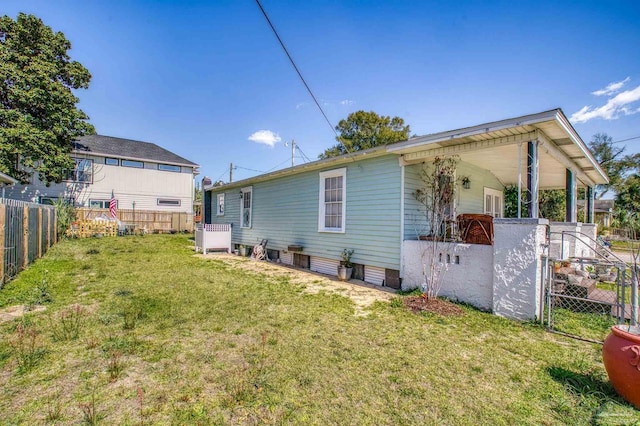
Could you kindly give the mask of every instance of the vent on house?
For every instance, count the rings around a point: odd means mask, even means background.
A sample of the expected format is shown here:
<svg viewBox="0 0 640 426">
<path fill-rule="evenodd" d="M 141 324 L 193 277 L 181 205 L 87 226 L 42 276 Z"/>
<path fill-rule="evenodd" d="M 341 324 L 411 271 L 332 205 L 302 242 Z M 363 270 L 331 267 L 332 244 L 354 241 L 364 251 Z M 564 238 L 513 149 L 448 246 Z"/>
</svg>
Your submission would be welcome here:
<svg viewBox="0 0 640 426">
<path fill-rule="evenodd" d="M 180 206 L 181 204 L 181 200 L 179 199 L 170 199 L 160 198 L 158 199 L 157 200 L 157 205 L 162 206 Z"/>
</svg>

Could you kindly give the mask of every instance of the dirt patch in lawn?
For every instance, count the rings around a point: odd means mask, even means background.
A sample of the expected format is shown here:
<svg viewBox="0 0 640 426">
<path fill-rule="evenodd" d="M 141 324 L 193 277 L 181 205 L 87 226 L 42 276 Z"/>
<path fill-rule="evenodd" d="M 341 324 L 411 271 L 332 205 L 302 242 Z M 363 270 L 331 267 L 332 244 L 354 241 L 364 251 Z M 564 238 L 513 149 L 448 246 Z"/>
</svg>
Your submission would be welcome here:
<svg viewBox="0 0 640 426">
<path fill-rule="evenodd" d="M 432 298 L 428 299 L 422 296 L 412 296 L 410 297 L 405 297 L 403 300 L 404 305 L 410 310 L 415 313 L 428 312 L 444 316 L 459 316 L 464 314 L 464 312 L 458 305 L 442 299 Z"/>
<path fill-rule="evenodd" d="M 207 258 L 214 258 L 234 267 L 253 272 L 273 277 L 287 277 L 291 283 L 303 285 L 305 293 L 314 294 L 322 292 L 337 294 L 350 298 L 355 303 L 355 315 L 366 315 L 368 307 L 377 301 L 390 301 L 395 295 L 395 290 L 389 288 L 372 285 L 359 280 L 353 279 L 347 282 L 342 282 L 331 276 L 299 269 L 291 266 L 269 262 L 257 261 L 232 255 L 215 253 L 204 256 L 198 255 Z"/>
<path fill-rule="evenodd" d="M 12 306 L 0 309 L 0 323 L 11 321 L 17 318 L 21 318 L 23 316 L 27 313 L 32 312 L 38 312 L 46 310 L 45 306 L 38 305 L 28 308 L 23 305 L 19 305 L 15 306 Z"/>
</svg>

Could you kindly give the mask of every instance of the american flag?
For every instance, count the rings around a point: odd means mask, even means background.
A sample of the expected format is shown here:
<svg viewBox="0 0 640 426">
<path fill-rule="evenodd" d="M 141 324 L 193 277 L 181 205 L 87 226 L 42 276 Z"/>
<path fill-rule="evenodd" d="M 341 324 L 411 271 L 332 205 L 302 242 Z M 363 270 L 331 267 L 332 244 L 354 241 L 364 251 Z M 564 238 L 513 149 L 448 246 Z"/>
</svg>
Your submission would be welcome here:
<svg viewBox="0 0 640 426">
<path fill-rule="evenodd" d="M 117 214 L 116 213 L 116 208 L 117 204 L 116 200 L 114 196 L 114 192 L 112 190 L 111 200 L 110 198 L 109 204 L 110 214 L 112 218 L 116 218 Z"/>
</svg>

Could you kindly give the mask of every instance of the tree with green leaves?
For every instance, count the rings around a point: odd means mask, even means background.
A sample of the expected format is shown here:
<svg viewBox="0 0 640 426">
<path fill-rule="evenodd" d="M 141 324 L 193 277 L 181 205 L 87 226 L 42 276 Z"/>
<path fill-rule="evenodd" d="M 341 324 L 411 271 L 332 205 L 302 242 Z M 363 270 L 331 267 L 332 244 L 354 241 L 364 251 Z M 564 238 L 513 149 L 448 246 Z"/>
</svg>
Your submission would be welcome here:
<svg viewBox="0 0 640 426">
<path fill-rule="evenodd" d="M 588 144 L 589 148 L 596 160 L 609 177 L 609 184 L 603 185 L 598 185 L 595 189 L 595 198 L 600 199 L 611 189 L 615 190 L 618 185 L 624 180 L 625 174 L 630 168 L 629 158 L 624 156 L 625 146 L 617 147 L 613 145 L 613 139 L 605 133 L 596 133 Z"/>
<path fill-rule="evenodd" d="M 74 166 L 74 162 L 69 155 L 72 149 L 72 142 L 76 137 L 95 132 L 85 113 L 76 107 L 78 100 L 72 90 L 87 89 L 92 75 L 79 62 L 71 60 L 68 54 L 71 45 L 62 32 L 55 32 L 36 16 L 20 13 L 15 21 L 7 16 L 0 17 L 0 170 L 26 183 L 34 172 L 38 173 L 40 180 L 46 183 L 61 181 Z"/>
<path fill-rule="evenodd" d="M 367 112 L 361 110 L 349 114 L 347 118 L 340 121 L 336 127 L 339 134 L 336 139 L 339 143 L 324 151 L 319 157 L 321 159 L 339 156 L 348 153 L 390 144 L 408 139 L 410 132 L 410 126 L 404 124 L 404 120 L 399 117 L 381 116 L 372 111 Z"/>
</svg>

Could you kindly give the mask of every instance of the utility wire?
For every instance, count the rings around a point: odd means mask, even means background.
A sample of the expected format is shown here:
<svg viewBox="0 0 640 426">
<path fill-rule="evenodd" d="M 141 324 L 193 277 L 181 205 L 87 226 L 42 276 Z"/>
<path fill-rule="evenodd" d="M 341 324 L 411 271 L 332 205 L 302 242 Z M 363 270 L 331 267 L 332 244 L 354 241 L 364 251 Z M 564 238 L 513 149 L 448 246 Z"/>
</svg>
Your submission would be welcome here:
<svg viewBox="0 0 640 426">
<path fill-rule="evenodd" d="M 260 2 L 260 0 L 256 0 L 256 2 L 276 37 L 288 58 L 305 87 L 317 106 L 329 126 L 334 133 L 338 141 L 344 148 L 347 153 L 350 153 L 349 149 L 339 140 L 337 132 L 332 124 L 315 96 L 304 78 L 296 65 L 284 43 L 275 28 L 263 7 Z"/>
<path fill-rule="evenodd" d="M 254 172 L 261 173 L 265 173 L 264 171 L 248 168 L 236 165 L 235 164 L 234 169 L 241 169 Z"/>
<path fill-rule="evenodd" d="M 300 149 L 299 145 L 296 145 L 296 147 L 299 151 L 301 154 L 304 160 L 305 158 L 307 162 L 311 162 L 311 161 L 304 152 Z"/>
<path fill-rule="evenodd" d="M 640 135 L 638 136 L 636 136 L 621 140 L 612 142 L 610 143 L 615 144 L 620 143 L 632 140 L 639 139 L 640 139 Z"/>
<path fill-rule="evenodd" d="M 284 164 L 290 162 L 291 160 L 291 158 L 288 158 L 286 159 L 272 168 L 266 171 L 267 173 L 272 171 Z"/>
</svg>

